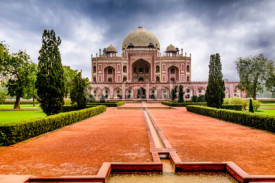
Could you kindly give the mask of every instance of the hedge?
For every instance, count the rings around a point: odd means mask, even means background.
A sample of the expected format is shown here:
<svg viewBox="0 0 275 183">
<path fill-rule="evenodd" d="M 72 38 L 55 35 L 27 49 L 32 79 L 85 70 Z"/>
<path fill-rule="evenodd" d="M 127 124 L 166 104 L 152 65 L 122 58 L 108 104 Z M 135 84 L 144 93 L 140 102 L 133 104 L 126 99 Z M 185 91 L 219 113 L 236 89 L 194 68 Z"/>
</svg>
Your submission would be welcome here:
<svg viewBox="0 0 275 183">
<path fill-rule="evenodd" d="M 96 115 L 105 111 L 106 111 L 106 106 L 96 106 L 98 107 L 89 108 L 81 110 L 58 114 L 42 118 L 38 118 L 25 121 L 11 123 L 0 125 L 0 145 L 5 145 L 5 146 L 17 143 L 36 136 L 52 131 L 71 124 L 88 118 Z"/>
<path fill-rule="evenodd" d="M 165 105 L 171 106 L 174 107 L 186 107 L 188 105 L 198 105 L 205 106 L 208 104 L 205 102 L 182 102 L 184 103 L 174 102 L 162 101 L 161 103 Z M 240 111 L 242 110 L 242 105 L 222 105 L 222 109 L 228 109 Z"/>
<path fill-rule="evenodd" d="M 161 103 L 168 106 L 177 107 L 186 107 L 188 105 L 205 105 L 208 103 L 204 102 L 174 102 L 162 101 Z"/>
<path fill-rule="evenodd" d="M 238 104 L 234 104 L 236 105 L 233 104 L 231 105 L 222 105 L 222 107 L 220 108 L 225 109 L 233 110 L 242 111 L 243 106 Z"/>
<path fill-rule="evenodd" d="M 262 114 L 258 114 L 246 112 L 236 111 L 232 110 L 220 109 L 200 106 L 190 105 L 188 106 L 187 107 L 187 111 L 188 111 L 199 114 L 216 118 L 231 122 L 236 123 L 247 126 L 252 127 L 259 129 L 266 130 L 271 132 L 275 132 L 275 117 L 267 115 Z"/>
<path fill-rule="evenodd" d="M 123 101 L 119 101 L 121 102 L 91 102 L 87 104 L 87 106 L 91 106 L 104 105 L 107 107 L 118 107 L 123 105 L 126 103 Z"/>
<path fill-rule="evenodd" d="M 261 100 L 261 99 L 257 101 L 260 101 L 262 103 L 275 103 L 275 99 L 271 100 L 265 100 L 263 99 Z"/>
</svg>

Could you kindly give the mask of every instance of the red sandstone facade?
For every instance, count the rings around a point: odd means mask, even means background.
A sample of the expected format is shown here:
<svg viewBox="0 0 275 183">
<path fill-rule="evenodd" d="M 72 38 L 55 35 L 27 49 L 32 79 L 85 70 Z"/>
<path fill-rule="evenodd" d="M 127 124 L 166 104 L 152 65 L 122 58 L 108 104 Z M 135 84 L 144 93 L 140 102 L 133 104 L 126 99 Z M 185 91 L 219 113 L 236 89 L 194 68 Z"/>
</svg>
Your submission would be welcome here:
<svg viewBox="0 0 275 183">
<path fill-rule="evenodd" d="M 193 95 L 199 96 L 205 94 L 207 83 L 206 81 L 196 82 L 191 82 L 191 55 L 183 54 L 183 48 L 181 51 L 170 44 L 167 48 L 164 55 L 161 57 L 159 40 L 149 31 L 141 27 L 128 34 L 125 38 L 122 45 L 122 53 L 121 57 L 117 55 L 116 48 L 112 45 L 107 48 L 104 48 L 102 54 L 99 48 L 99 54 L 91 58 L 92 70 L 92 87 L 91 94 L 97 99 L 103 95 L 107 97 L 107 99 L 121 99 L 126 100 L 145 99 L 149 100 L 158 99 L 162 100 L 169 99 L 171 90 L 176 86 L 183 85 L 186 100 L 190 100 Z M 225 82 L 226 92 L 226 97 L 231 97 L 236 96 L 241 97 L 245 97 L 244 93 L 235 88 L 238 82 L 229 82 Z"/>
</svg>

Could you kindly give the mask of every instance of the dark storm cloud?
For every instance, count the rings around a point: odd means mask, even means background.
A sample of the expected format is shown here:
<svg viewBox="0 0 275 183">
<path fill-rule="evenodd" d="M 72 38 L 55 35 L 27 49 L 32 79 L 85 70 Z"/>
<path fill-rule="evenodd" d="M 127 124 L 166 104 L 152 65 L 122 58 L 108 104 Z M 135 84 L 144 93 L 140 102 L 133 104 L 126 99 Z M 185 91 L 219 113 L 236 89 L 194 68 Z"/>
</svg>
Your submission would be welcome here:
<svg viewBox="0 0 275 183">
<path fill-rule="evenodd" d="M 12 1 L 0 0 L 0 40 L 7 40 L 13 50 L 23 49 L 27 49 L 33 60 L 37 62 L 38 51 L 41 46 L 41 36 L 44 29 L 54 29 L 56 33 L 63 41 L 60 48 L 62 56 L 63 64 L 70 65 L 75 69 L 82 69 L 90 78 L 90 54 L 96 54 L 99 48 L 103 48 L 112 44 L 116 47 L 118 52 L 121 53 L 121 45 L 123 40 L 126 35 L 141 25 L 156 35 L 160 42 L 162 54 L 167 46 L 171 43 L 184 48 L 184 52 L 192 53 L 193 66 L 192 69 L 192 79 L 197 80 L 207 80 L 207 74 L 209 58 L 210 54 L 220 53 L 222 58 L 224 75 L 227 79 L 234 80 L 238 79 L 233 62 L 239 57 L 244 57 L 261 53 L 270 59 L 274 59 L 275 55 L 273 52 L 275 45 L 273 41 L 275 37 L 275 21 L 273 21 L 275 4 L 272 0 L 261 1 L 251 0 L 211 0 L 207 1 L 203 0 L 139 0 L 135 1 L 123 0 L 118 1 L 106 0 L 80 0 L 46 1 L 39 0 L 19 1 Z"/>
</svg>

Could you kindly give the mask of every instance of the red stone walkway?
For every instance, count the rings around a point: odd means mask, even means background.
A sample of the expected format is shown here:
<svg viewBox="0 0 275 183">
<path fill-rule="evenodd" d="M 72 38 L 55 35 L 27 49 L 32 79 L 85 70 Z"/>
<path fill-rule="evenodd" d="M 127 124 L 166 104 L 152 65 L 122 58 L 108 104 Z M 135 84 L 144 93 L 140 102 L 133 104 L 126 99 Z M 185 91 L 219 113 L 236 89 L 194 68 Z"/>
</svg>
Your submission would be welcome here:
<svg viewBox="0 0 275 183">
<path fill-rule="evenodd" d="M 97 173 L 103 162 L 151 162 L 152 158 L 149 151 L 149 144 L 142 110 L 117 110 L 114 108 L 108 108 L 106 112 L 99 115 L 83 121 L 46 134 L 12 146 L 0 148 L 0 174 L 32 175 L 45 177 L 50 176 L 77 175 L 93 175 Z"/>
<path fill-rule="evenodd" d="M 201 162 L 210 161 L 217 162 L 232 161 L 242 168 L 245 171 L 249 174 L 274 175 L 275 173 L 275 134 L 264 131 L 254 129 L 227 122 L 220 121 L 216 119 L 187 112 L 185 108 L 178 108 L 178 110 L 149 110 L 149 111 L 171 144 L 176 150 L 183 162 Z"/>
</svg>

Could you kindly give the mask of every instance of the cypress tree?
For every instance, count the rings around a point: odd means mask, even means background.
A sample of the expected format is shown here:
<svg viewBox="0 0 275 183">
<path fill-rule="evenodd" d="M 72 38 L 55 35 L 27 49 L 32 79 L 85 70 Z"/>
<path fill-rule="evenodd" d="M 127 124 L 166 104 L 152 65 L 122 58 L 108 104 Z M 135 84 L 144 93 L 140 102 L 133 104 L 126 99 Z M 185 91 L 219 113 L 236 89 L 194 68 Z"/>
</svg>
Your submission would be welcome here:
<svg viewBox="0 0 275 183">
<path fill-rule="evenodd" d="M 250 112 L 254 113 L 253 104 L 252 103 L 252 99 L 250 99 L 249 109 L 249 113 Z"/>
<path fill-rule="evenodd" d="M 179 87 L 178 98 L 178 102 L 184 102 L 184 96 L 183 98 L 184 92 L 183 91 L 183 87 L 181 84 Z"/>
<path fill-rule="evenodd" d="M 209 69 L 209 73 L 208 84 L 205 96 L 205 99 L 207 103 L 207 106 L 212 107 L 219 108 L 222 106 L 224 97 L 225 97 L 225 88 L 222 71 L 222 65 L 220 61 L 220 57 L 218 53 L 217 54 L 211 55 L 210 58 Z"/>
<path fill-rule="evenodd" d="M 175 92 L 173 88 L 171 91 L 171 97 L 170 95 L 171 101 L 173 101 L 175 100 Z"/>
<path fill-rule="evenodd" d="M 42 110 L 48 115 L 56 114 L 60 112 L 64 103 L 64 99 L 63 98 L 65 90 L 64 83 L 63 73 L 63 69 L 61 61 L 61 57 L 58 46 L 62 43 L 60 37 L 56 37 L 54 30 L 44 30 L 42 37 L 42 46 L 39 53 L 38 61 L 39 59 L 38 68 L 37 79 L 36 84 L 38 99 L 40 103 Z"/>
</svg>

